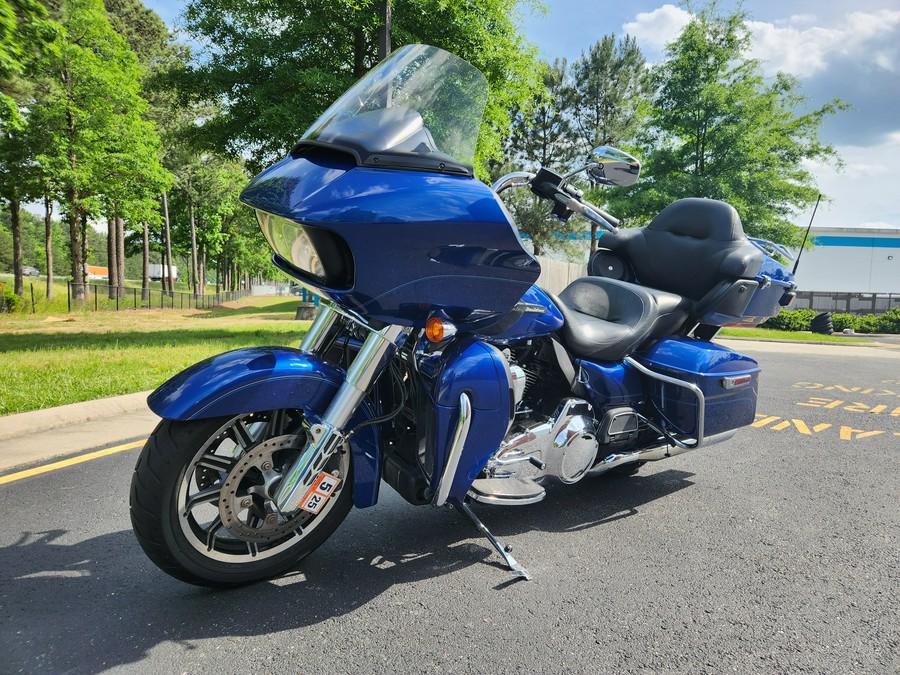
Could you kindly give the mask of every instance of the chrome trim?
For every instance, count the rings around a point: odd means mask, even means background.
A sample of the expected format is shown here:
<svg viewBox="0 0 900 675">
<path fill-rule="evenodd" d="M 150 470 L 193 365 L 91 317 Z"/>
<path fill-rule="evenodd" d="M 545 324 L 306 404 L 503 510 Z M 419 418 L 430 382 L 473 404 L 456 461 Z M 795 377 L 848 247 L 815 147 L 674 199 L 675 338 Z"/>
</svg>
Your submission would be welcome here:
<svg viewBox="0 0 900 675">
<path fill-rule="evenodd" d="M 345 439 L 342 431 L 363 399 L 367 390 L 380 372 L 385 355 L 406 339 L 410 329 L 405 327 L 390 325 L 379 331 L 370 333 L 348 369 L 346 379 L 322 416 L 321 423 L 312 427 L 312 440 L 305 450 L 292 464 L 275 490 L 273 498 L 278 509 L 283 513 L 292 513 L 301 498 L 312 467 L 320 463 L 317 458 L 326 457 L 333 453 Z"/>
<path fill-rule="evenodd" d="M 343 384 L 322 417 L 323 421 L 337 428 L 342 428 L 346 425 L 380 370 L 383 358 L 388 351 L 405 341 L 410 329 L 400 326 L 390 325 L 380 331 L 369 334 L 350 366 Z"/>
<path fill-rule="evenodd" d="M 512 172 L 502 177 L 493 184 L 491 188 L 497 195 L 509 188 L 516 187 L 522 187 L 528 185 L 535 175 L 527 172 Z"/>
<path fill-rule="evenodd" d="M 434 505 L 441 506 L 446 503 L 454 478 L 456 474 L 463 449 L 470 429 L 472 409 L 470 399 L 466 393 L 461 393 L 459 401 L 459 414 L 453 439 L 450 448 L 446 465 L 435 494 Z"/>
<path fill-rule="evenodd" d="M 698 448 L 703 444 L 704 440 L 705 410 L 705 397 L 701 389 L 695 384 L 656 372 L 644 366 L 631 357 L 625 357 L 625 361 L 642 373 L 654 379 L 687 389 L 693 393 L 697 399 L 698 403 L 697 430 L 697 438 L 693 444 L 679 443 L 686 450 Z"/>
<path fill-rule="evenodd" d="M 658 461 L 679 455 L 692 450 L 694 447 L 674 447 L 666 443 L 632 452 L 618 453 L 612 453 L 592 467 L 588 474 L 592 476 L 600 475 L 617 467 L 626 464 L 637 462 Z M 704 447 L 728 441 L 736 434 L 737 430 L 730 430 L 705 438 Z"/>
<path fill-rule="evenodd" d="M 469 495 L 474 501 L 491 505 L 514 506 L 535 504 L 543 500 L 546 495 L 546 491 L 542 492 L 537 496 L 529 498 L 506 498 L 482 494 L 470 490 Z"/>
<path fill-rule="evenodd" d="M 305 352 L 314 353 L 322 346 L 330 330 L 339 319 L 341 314 L 335 310 L 333 305 L 323 303 L 320 307 L 319 311 L 311 326 L 301 342 L 300 349 Z"/>
</svg>

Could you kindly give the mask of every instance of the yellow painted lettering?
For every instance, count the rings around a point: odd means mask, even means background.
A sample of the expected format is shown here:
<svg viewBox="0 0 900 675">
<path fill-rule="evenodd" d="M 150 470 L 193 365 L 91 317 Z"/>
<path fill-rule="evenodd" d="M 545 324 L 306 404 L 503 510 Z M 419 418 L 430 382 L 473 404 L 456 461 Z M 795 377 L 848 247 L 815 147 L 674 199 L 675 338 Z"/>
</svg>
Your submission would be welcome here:
<svg viewBox="0 0 900 675">
<path fill-rule="evenodd" d="M 844 409 L 851 412 L 857 412 L 864 413 L 869 410 L 869 406 L 863 403 L 855 402 L 854 403 L 845 407 Z"/>
<path fill-rule="evenodd" d="M 773 430 L 783 430 L 788 428 L 791 426 L 791 422 L 785 420 L 769 428 Z"/>
<path fill-rule="evenodd" d="M 885 433 L 879 430 L 875 431 L 867 431 L 855 429 L 847 426 L 840 426 L 840 439 L 847 441 L 870 437 Z"/>
<path fill-rule="evenodd" d="M 798 382 L 791 386 L 795 388 L 812 389 L 817 389 L 822 388 L 825 386 L 819 383 L 803 382 Z"/>
<path fill-rule="evenodd" d="M 790 420 L 799 432 L 805 435 L 812 435 L 815 431 L 815 434 L 833 426 L 830 424 L 820 424 L 813 426 L 811 430 L 806 423 L 801 420 L 795 419 Z M 778 427 L 771 427 L 774 429 Z"/>
<path fill-rule="evenodd" d="M 780 419 L 780 417 L 774 416 L 765 416 L 758 414 L 756 414 L 757 420 L 750 425 L 752 427 L 759 428 L 764 427 Z"/>
<path fill-rule="evenodd" d="M 830 390 L 840 391 L 846 393 L 852 393 L 859 392 L 861 388 L 859 387 L 845 387 L 841 385 L 833 385 L 825 388 L 826 391 L 832 391 Z"/>
<path fill-rule="evenodd" d="M 822 407 L 834 400 L 833 399 L 816 397 L 810 397 L 807 402 L 798 402 L 797 405 L 811 407 Z"/>
<path fill-rule="evenodd" d="M 870 409 L 869 412 L 873 414 L 879 414 L 887 410 L 887 406 L 885 405 L 877 405 Z"/>
</svg>

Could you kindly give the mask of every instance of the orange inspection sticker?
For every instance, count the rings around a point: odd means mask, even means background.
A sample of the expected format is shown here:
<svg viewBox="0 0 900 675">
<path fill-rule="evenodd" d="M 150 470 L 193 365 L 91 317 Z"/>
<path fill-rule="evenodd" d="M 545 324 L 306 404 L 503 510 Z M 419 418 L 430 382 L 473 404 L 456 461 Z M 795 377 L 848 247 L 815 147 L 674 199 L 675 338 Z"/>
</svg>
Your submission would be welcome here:
<svg viewBox="0 0 900 675">
<path fill-rule="evenodd" d="M 322 472 L 315 481 L 299 504 L 299 508 L 311 513 L 316 514 L 321 510 L 339 484 L 341 480 L 326 472 Z"/>
</svg>

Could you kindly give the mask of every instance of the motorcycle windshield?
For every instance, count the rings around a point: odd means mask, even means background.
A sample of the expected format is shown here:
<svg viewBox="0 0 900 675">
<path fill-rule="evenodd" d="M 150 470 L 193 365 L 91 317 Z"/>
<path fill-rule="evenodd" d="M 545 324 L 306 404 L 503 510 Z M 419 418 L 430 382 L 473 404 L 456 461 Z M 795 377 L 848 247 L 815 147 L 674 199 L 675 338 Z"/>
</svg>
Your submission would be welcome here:
<svg viewBox="0 0 900 675">
<path fill-rule="evenodd" d="M 441 49 L 425 45 L 408 45 L 397 50 L 346 92 L 322 114 L 304 135 L 298 145 L 324 145 L 351 152 L 361 165 L 438 171 L 471 175 L 479 130 L 489 91 L 487 81 L 479 71 L 466 61 Z"/>
</svg>

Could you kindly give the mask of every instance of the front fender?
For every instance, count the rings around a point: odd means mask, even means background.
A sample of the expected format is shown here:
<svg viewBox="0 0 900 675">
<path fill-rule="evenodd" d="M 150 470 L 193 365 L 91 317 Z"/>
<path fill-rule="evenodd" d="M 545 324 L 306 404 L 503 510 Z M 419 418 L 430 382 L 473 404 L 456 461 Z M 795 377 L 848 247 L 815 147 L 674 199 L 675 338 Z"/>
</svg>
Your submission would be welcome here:
<svg viewBox="0 0 900 675">
<path fill-rule="evenodd" d="M 312 354 L 288 347 L 254 347 L 235 350 L 217 355 L 196 364 L 179 373 L 155 390 L 148 398 L 148 407 L 162 418 L 182 421 L 284 409 L 303 409 L 307 415 L 321 416 L 347 376 L 344 370 Z M 360 509 L 377 503 L 381 466 L 381 447 L 376 425 L 367 425 L 354 434 L 350 442 L 354 463 L 354 503 Z M 368 400 L 363 400 L 348 426 L 352 428 L 375 417 L 375 412 Z"/>
</svg>

